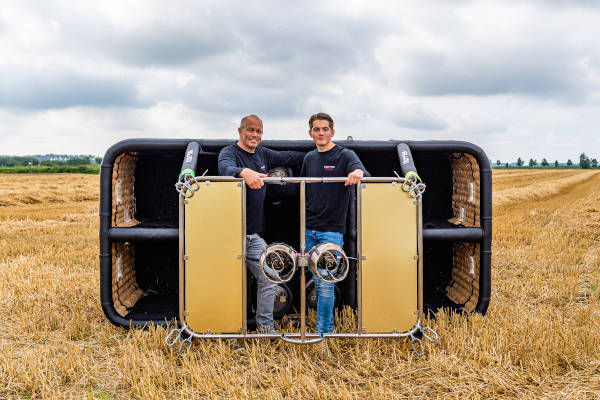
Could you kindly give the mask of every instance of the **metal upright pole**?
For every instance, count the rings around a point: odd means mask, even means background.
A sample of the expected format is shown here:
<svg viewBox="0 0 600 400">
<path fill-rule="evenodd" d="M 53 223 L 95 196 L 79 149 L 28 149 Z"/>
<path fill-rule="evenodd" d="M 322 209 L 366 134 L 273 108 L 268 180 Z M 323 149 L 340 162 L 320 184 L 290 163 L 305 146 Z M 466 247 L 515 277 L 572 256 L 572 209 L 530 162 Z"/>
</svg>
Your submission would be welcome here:
<svg viewBox="0 0 600 400">
<path fill-rule="evenodd" d="M 423 253 L 424 255 L 423 246 L 423 235 L 422 231 L 423 229 L 422 206 L 422 198 L 420 195 L 416 201 L 417 203 L 417 239 L 418 261 L 418 314 L 419 321 L 422 321 L 424 317 L 423 310 L 424 307 L 423 302 Z"/>
<path fill-rule="evenodd" d="M 363 259 L 362 250 L 362 194 L 363 190 L 366 186 L 362 183 L 357 184 L 357 220 L 356 224 L 357 236 L 357 269 L 356 273 L 357 277 L 357 332 L 359 335 L 363 333 L 362 318 L 362 263 Z"/>
<path fill-rule="evenodd" d="M 306 338 L 306 289 L 305 266 L 300 266 L 301 273 L 300 280 L 300 297 L 301 319 L 301 325 L 300 329 L 301 337 L 301 341 L 304 342 Z M 306 183 L 303 181 L 300 182 L 300 251 L 302 257 L 306 252 L 305 229 L 305 195 Z"/>
<path fill-rule="evenodd" d="M 184 326 L 185 322 L 185 299 L 184 294 L 185 290 L 184 271 L 185 265 L 184 261 L 185 251 L 185 202 L 188 200 L 185 200 L 183 195 L 179 195 L 179 228 L 178 226 L 179 233 L 179 290 L 179 320 L 180 326 Z"/>
<path fill-rule="evenodd" d="M 238 187 L 241 187 L 242 197 L 242 239 L 241 247 L 242 249 L 241 260 L 242 282 L 242 321 L 241 334 L 246 335 L 248 330 L 247 327 L 247 279 L 246 256 L 246 216 L 247 212 L 246 207 L 246 186 L 244 182 L 238 182 Z"/>
</svg>

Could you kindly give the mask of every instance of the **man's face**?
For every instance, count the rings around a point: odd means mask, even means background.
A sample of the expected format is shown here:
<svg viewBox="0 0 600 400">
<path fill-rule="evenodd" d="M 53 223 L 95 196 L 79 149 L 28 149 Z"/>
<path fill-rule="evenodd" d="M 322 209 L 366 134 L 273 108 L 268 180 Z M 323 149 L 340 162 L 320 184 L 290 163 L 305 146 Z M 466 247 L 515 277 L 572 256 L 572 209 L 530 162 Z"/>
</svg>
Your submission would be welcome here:
<svg viewBox="0 0 600 400">
<path fill-rule="evenodd" d="M 243 149 L 250 152 L 254 152 L 254 151 L 261 141 L 262 135 L 262 124 L 260 120 L 254 117 L 248 117 L 245 122 L 245 126 L 242 128 L 238 128 L 240 139 L 240 144 Z"/>
<path fill-rule="evenodd" d="M 315 120 L 312 125 L 309 134 L 317 146 L 325 146 L 329 144 L 336 130 L 329 127 L 329 121 L 325 120 Z"/>
</svg>

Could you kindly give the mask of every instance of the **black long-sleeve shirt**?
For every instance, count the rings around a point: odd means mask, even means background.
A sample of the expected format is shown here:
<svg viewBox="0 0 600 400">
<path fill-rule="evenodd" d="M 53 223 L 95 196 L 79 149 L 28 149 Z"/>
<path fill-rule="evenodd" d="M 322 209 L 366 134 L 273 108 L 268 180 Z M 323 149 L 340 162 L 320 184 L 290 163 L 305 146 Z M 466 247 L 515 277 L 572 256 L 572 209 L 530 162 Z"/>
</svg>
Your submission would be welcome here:
<svg viewBox="0 0 600 400">
<path fill-rule="evenodd" d="M 279 166 L 295 166 L 300 165 L 304 157 L 305 153 L 293 151 L 277 151 L 266 148 L 262 146 L 258 146 L 253 153 L 248 152 L 239 147 L 236 143 L 225 147 L 221 151 L 218 158 L 218 166 L 219 174 L 225 176 L 239 176 L 239 174 L 244 168 L 248 168 L 259 173 L 266 174 L 269 169 Z M 248 188 L 246 194 L 246 234 L 261 233 L 264 227 L 264 203 L 266 191 L 266 184 L 260 189 L 252 189 Z"/>
<path fill-rule="evenodd" d="M 342 183 L 311 183 L 306 185 L 306 228 L 324 232 L 338 232 L 345 233 L 346 219 L 350 198 L 350 189 Z M 316 149 L 306 154 L 303 163 L 300 176 L 305 177 L 344 177 L 356 169 L 362 169 L 365 177 L 370 175 L 356 154 L 352 150 L 336 145 L 331 149 L 325 152 L 318 152 Z"/>
</svg>

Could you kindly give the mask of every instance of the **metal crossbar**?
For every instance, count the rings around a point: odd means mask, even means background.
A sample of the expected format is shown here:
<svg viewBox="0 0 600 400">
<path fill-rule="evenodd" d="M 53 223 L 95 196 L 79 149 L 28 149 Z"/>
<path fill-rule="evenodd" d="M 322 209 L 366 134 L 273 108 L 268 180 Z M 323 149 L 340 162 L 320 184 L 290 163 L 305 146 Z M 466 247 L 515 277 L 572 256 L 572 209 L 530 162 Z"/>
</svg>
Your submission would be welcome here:
<svg viewBox="0 0 600 400">
<path fill-rule="evenodd" d="M 199 183 L 204 182 L 243 182 L 244 180 L 240 178 L 221 176 L 197 176 L 195 177 L 190 174 L 184 174 L 181 178 L 175 185 L 177 191 L 186 198 L 190 198 L 199 188 Z M 399 176 L 393 177 L 363 177 L 360 182 L 363 183 L 384 183 L 393 182 L 401 184 L 403 191 L 407 192 L 413 198 L 421 197 L 425 190 L 426 186 L 424 183 L 418 182 L 414 175 L 407 179 Z M 340 183 L 346 181 L 347 177 L 264 177 L 262 182 L 271 183 Z"/>
</svg>

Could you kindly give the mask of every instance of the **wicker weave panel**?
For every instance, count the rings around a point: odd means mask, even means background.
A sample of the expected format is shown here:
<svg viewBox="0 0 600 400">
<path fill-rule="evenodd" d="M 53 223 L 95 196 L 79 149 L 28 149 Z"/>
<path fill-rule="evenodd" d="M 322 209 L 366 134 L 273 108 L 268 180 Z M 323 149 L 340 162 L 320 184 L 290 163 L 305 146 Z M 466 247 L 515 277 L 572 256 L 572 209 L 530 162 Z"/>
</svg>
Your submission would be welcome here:
<svg viewBox="0 0 600 400">
<path fill-rule="evenodd" d="M 479 276 L 480 268 L 479 243 L 468 243 L 460 242 L 453 245 L 453 259 L 452 280 L 446 288 L 446 292 L 449 299 L 460 306 L 465 312 L 472 312 L 477 304 L 479 295 Z"/>
<path fill-rule="evenodd" d="M 112 183 L 112 226 L 125 227 L 135 226 L 140 222 L 135 219 L 136 205 L 136 201 L 134 193 L 135 175 L 135 168 L 136 164 L 135 153 L 125 153 L 118 156 L 115 160 L 113 168 Z"/>
<path fill-rule="evenodd" d="M 455 225 L 461 225 L 469 227 L 480 227 L 480 181 L 479 166 L 475 158 L 468 154 L 455 153 L 452 156 L 451 162 L 453 179 L 453 193 L 452 202 L 453 218 L 448 220 Z"/>
<path fill-rule="evenodd" d="M 134 266 L 135 255 L 134 246 L 127 243 L 112 243 L 112 290 L 113 302 L 115 309 L 119 315 L 124 316 L 128 313 L 128 309 L 134 306 L 135 304 L 144 294 L 137 284 Z"/>
</svg>

